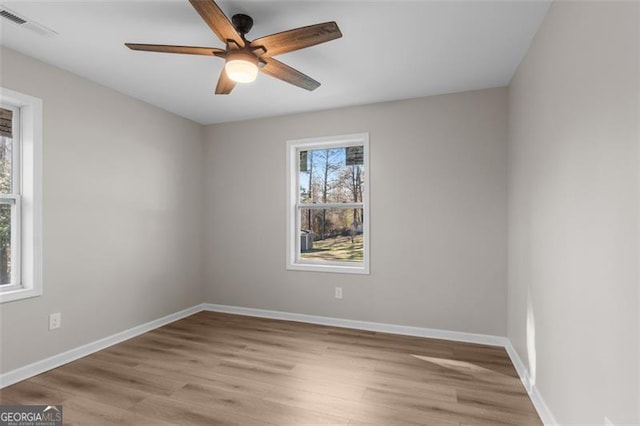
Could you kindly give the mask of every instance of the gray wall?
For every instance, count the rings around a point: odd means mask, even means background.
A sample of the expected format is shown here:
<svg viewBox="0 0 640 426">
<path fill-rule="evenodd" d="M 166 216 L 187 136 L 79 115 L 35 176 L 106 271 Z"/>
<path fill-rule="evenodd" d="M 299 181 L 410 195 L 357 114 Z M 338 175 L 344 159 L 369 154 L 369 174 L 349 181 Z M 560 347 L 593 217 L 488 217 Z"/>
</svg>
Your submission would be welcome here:
<svg viewBox="0 0 640 426">
<path fill-rule="evenodd" d="M 536 386 L 561 424 L 604 424 L 605 415 L 614 424 L 639 423 L 640 397 L 638 390 L 639 364 L 638 231 L 638 153 L 639 85 L 639 4 L 635 2 L 555 2 L 511 84 L 509 134 L 509 300 L 508 335 L 533 374 Z"/>
<path fill-rule="evenodd" d="M 203 130 L 201 126 L 5 48 L 1 48 L 1 86 L 44 99 L 44 296 L 0 305 L 2 355 L 0 371 L 5 372 L 197 304 L 202 300 L 201 232 L 203 179 L 201 165 Z M 62 312 L 62 328 L 48 332 L 48 314 Z"/>
<path fill-rule="evenodd" d="M 205 302 L 361 320 L 499 335 L 506 334 L 506 197 L 507 89 L 494 89 L 273 118 L 209 126 L 206 132 L 206 277 Z M 285 142 L 291 139 L 357 133 L 370 132 L 371 226 L 371 275 L 353 275 L 285 270 L 285 181 Z M 334 286 L 343 286 L 344 299 L 334 299 Z"/>
</svg>

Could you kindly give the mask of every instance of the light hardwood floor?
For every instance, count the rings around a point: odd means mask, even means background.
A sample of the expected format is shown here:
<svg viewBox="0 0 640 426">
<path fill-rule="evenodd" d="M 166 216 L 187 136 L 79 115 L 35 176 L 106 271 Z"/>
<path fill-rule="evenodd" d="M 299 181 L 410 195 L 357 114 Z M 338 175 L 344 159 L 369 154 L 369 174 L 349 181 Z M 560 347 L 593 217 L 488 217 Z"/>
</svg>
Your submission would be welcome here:
<svg viewBox="0 0 640 426">
<path fill-rule="evenodd" d="M 0 403 L 5 404 L 62 404 L 65 424 L 92 425 L 238 424 L 243 425 L 267 424 L 307 425 L 311 424 L 440 425 L 542 425 L 504 349 L 497 347 L 394 335 L 217 313 L 201 312 L 12 386 L 0 391 Z"/>
</svg>

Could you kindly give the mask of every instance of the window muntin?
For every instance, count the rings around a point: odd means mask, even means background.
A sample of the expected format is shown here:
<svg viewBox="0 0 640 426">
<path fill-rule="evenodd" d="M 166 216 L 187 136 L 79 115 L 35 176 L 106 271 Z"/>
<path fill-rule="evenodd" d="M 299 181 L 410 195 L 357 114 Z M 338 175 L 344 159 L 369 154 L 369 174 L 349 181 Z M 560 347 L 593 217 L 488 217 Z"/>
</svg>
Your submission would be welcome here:
<svg viewBox="0 0 640 426">
<path fill-rule="evenodd" d="M 331 272 L 369 273 L 368 175 L 368 133 L 327 138 L 292 141 L 288 142 L 289 182 L 289 195 L 288 226 L 289 231 L 287 268 Z"/>
</svg>

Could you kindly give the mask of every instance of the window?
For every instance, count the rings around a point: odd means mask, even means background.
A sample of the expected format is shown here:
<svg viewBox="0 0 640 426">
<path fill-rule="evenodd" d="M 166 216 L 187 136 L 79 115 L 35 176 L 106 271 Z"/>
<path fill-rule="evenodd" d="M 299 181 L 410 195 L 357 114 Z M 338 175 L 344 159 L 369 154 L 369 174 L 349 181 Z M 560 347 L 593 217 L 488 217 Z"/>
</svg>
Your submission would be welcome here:
<svg viewBox="0 0 640 426">
<path fill-rule="evenodd" d="M 369 194 L 368 133 L 341 136 L 289 141 L 287 145 L 288 180 L 288 199 L 287 222 L 288 228 L 287 251 L 287 268 L 297 270 L 354 273 L 369 273 Z"/>
<path fill-rule="evenodd" d="M 19 126 L 15 125 L 19 122 L 19 109 L 10 105 L 0 105 L 0 112 L 0 285 L 5 289 L 17 288 L 21 284 L 20 273 L 20 220 L 21 206 L 20 183 L 20 154 L 19 143 L 20 139 Z"/>
<path fill-rule="evenodd" d="M 42 100 L 0 87 L 0 302 L 5 302 L 42 295 L 42 254 L 41 233 L 42 229 L 41 180 L 42 126 Z"/>
</svg>

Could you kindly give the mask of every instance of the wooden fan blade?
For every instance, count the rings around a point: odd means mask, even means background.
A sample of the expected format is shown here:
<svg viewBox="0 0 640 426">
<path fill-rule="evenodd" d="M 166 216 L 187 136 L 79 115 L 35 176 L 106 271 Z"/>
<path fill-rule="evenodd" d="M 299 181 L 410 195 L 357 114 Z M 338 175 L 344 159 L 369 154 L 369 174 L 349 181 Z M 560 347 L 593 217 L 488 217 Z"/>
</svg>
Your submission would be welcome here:
<svg viewBox="0 0 640 426">
<path fill-rule="evenodd" d="M 235 87 L 236 83 L 227 76 L 226 72 L 224 67 L 223 67 L 219 77 L 215 91 L 215 94 L 221 94 L 225 95 L 230 94 Z"/>
<path fill-rule="evenodd" d="M 187 54 L 198 55 L 213 56 L 224 55 L 225 51 L 219 48 L 207 47 L 182 46 L 166 45 L 144 44 L 124 43 L 127 47 L 133 50 L 154 52 Z"/>
<path fill-rule="evenodd" d="M 213 0 L 189 0 L 192 5 L 221 41 L 226 45 L 228 40 L 232 40 L 242 48 L 245 44 L 242 38 L 230 21 L 218 6 Z"/>
<path fill-rule="evenodd" d="M 312 91 L 321 85 L 320 83 L 308 76 L 285 64 L 272 58 L 264 58 L 265 64 L 261 69 L 264 73 L 271 76 L 307 90 Z"/>
<path fill-rule="evenodd" d="M 308 47 L 333 40 L 342 37 L 342 33 L 335 21 L 323 23 L 294 29 L 274 34 L 259 38 L 251 42 L 251 47 L 256 48 L 263 47 L 267 50 L 264 56 L 270 57 Z"/>
</svg>

